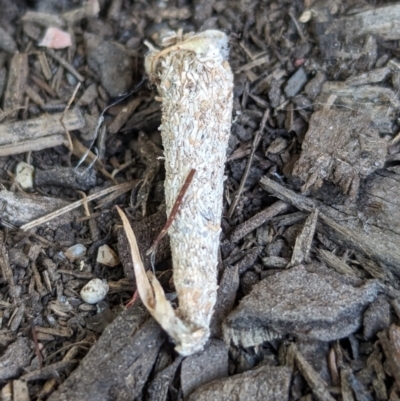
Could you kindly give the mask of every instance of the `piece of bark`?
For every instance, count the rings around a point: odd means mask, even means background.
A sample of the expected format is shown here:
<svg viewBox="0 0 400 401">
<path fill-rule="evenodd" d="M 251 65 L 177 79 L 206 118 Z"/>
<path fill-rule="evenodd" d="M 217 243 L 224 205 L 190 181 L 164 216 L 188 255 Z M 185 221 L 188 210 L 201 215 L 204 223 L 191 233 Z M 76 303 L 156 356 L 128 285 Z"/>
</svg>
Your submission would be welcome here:
<svg viewBox="0 0 400 401">
<path fill-rule="evenodd" d="M 78 360 L 71 360 L 65 361 L 63 360 L 36 370 L 32 372 L 27 373 L 21 376 L 21 380 L 27 382 L 39 380 L 45 380 L 60 377 L 60 374 L 66 370 L 70 369 L 75 366 L 78 362 Z"/>
<path fill-rule="evenodd" d="M 319 259 L 323 262 L 329 267 L 333 269 L 340 274 L 349 276 L 356 279 L 360 277 L 360 275 L 357 271 L 347 264 L 341 259 L 332 253 L 328 251 L 321 249 L 317 249 L 317 255 Z"/>
<path fill-rule="evenodd" d="M 84 400 L 109 401 L 115 400 L 126 401 L 142 397 L 142 392 L 150 374 L 158 354 L 159 350 L 165 339 L 161 327 L 152 319 L 146 320 L 148 315 L 141 305 L 136 304 L 131 308 L 124 311 L 107 327 L 98 341 L 81 362 L 79 366 L 62 384 L 55 393 L 49 397 L 49 401 L 61 401 Z"/>
<path fill-rule="evenodd" d="M 357 207 L 352 206 L 334 208 L 326 205 L 316 200 L 302 196 L 286 188 L 265 176 L 261 178 L 260 185 L 267 191 L 285 202 L 289 203 L 301 210 L 310 212 L 316 208 L 320 209 L 319 220 L 322 224 L 318 223 L 317 230 L 329 236 L 332 241 L 361 253 L 395 272 L 399 272 L 400 258 L 400 245 L 399 228 L 397 222 L 400 218 L 395 217 L 398 213 L 397 195 L 400 185 L 396 174 L 381 171 L 372 175 L 362 189 L 358 198 Z"/>
<path fill-rule="evenodd" d="M 58 55 L 53 49 L 47 48 L 46 53 L 59 63 L 59 64 L 72 74 L 79 82 L 83 82 L 85 79 L 72 65 L 63 58 Z"/>
<path fill-rule="evenodd" d="M 32 22 L 36 24 L 40 25 L 44 27 L 49 27 L 53 26 L 61 28 L 66 25 L 65 21 L 57 15 L 48 13 L 32 11 L 28 11 L 22 16 L 21 21 L 24 22 Z"/>
<path fill-rule="evenodd" d="M 287 259 L 281 257 L 275 256 L 267 256 L 269 257 L 262 258 L 262 262 L 265 267 L 269 268 L 273 268 L 280 269 L 284 268 L 288 265 L 290 261 Z"/>
<path fill-rule="evenodd" d="M 252 248 L 244 254 L 243 258 L 240 259 L 233 267 L 237 268 L 238 270 L 238 274 L 241 275 L 245 273 L 249 268 L 253 267 L 258 257 L 262 252 L 264 247 L 258 246 Z"/>
<path fill-rule="evenodd" d="M 18 110 L 23 104 L 23 96 L 25 91 L 29 69 L 28 64 L 28 55 L 24 53 L 16 53 L 12 58 L 8 70 L 8 78 L 3 100 L 3 110 L 5 113 L 9 113 L 10 118 L 15 118 L 18 112 Z"/>
<path fill-rule="evenodd" d="M 99 75 L 102 85 L 111 97 L 115 97 L 123 95 L 127 93 L 131 87 L 132 81 L 132 69 L 133 63 L 132 58 L 123 46 L 107 41 L 93 34 L 85 33 L 84 38 L 87 55 L 87 61 L 89 66 Z M 117 64 L 113 60 L 120 60 Z"/>
<path fill-rule="evenodd" d="M 384 40 L 396 40 L 400 39 L 400 4 L 392 4 L 384 7 L 372 7 L 368 10 L 360 12 L 352 16 L 340 19 L 340 28 L 344 30 L 347 38 L 356 38 L 370 34 L 375 35 Z"/>
<path fill-rule="evenodd" d="M 110 125 L 109 124 L 108 131 L 109 133 L 114 134 L 120 131 L 120 130 L 127 122 L 141 103 L 143 99 L 139 97 L 133 99 L 125 106 L 124 106 L 118 114 Z"/>
<path fill-rule="evenodd" d="M 328 365 L 329 343 L 323 341 L 313 340 L 311 341 L 297 341 L 296 344 L 298 350 L 304 358 L 327 384 L 330 385 L 331 383 L 331 378 L 329 370 Z"/>
<path fill-rule="evenodd" d="M 227 377 L 228 375 L 228 349 L 225 343 L 220 340 L 212 339 L 205 348 L 203 352 L 192 355 L 183 360 L 181 370 L 181 385 L 184 398 L 187 398 L 195 389 L 204 384 L 212 381 Z"/>
<path fill-rule="evenodd" d="M 151 267 L 150 257 L 146 255 L 146 253 L 153 243 L 158 234 L 161 232 L 166 222 L 166 214 L 164 209 L 148 217 L 146 217 L 139 221 L 130 220 L 134 232 L 136 237 L 141 255 L 146 270 Z M 135 278 L 132 260 L 126 235 L 123 229 L 118 229 L 118 254 L 124 269 L 125 277 L 131 281 L 135 281 Z M 167 258 L 170 254 L 169 237 L 165 235 L 158 245 L 156 254 L 155 255 L 155 264 L 156 264 Z"/>
<path fill-rule="evenodd" d="M 210 325 L 211 336 L 217 337 L 221 337 L 222 333 L 222 322 L 231 311 L 233 308 L 239 286 L 239 277 L 238 266 L 229 267 L 228 265 L 224 270 L 218 289 L 217 295 L 217 299 Z"/>
<path fill-rule="evenodd" d="M 299 351 L 294 343 L 292 343 L 289 348 L 289 351 L 293 353 L 294 359 L 297 367 L 300 371 L 302 375 L 306 380 L 310 387 L 314 395 L 318 400 L 323 401 L 335 401 L 335 398 L 332 397 L 328 391 L 326 382 L 324 381 Z"/>
<path fill-rule="evenodd" d="M 46 170 L 36 169 L 34 176 L 34 183 L 35 187 L 45 185 L 51 185 L 81 190 L 82 191 L 86 191 L 92 188 L 96 185 L 96 170 L 92 169 L 88 170 L 84 168 L 56 167 L 51 169 Z"/>
<path fill-rule="evenodd" d="M 151 383 L 148 389 L 147 393 L 148 397 L 148 401 L 167 401 L 169 387 L 173 380 L 175 376 L 177 370 L 181 363 L 183 358 L 180 356 L 178 356 L 173 363 L 157 374 L 157 375 Z"/>
<path fill-rule="evenodd" d="M 58 385 L 58 381 L 59 377 L 55 377 L 57 378 L 47 380 L 37 395 L 38 399 L 44 399 L 48 397 L 55 389 Z M 74 347 L 70 348 L 63 358 L 62 360 L 65 361 L 70 361 L 75 359 L 78 354 L 80 350 L 80 346 L 72 346 Z M 64 370 L 68 374 L 70 373 L 68 369 Z M 75 367 L 75 364 L 70 367 L 72 368 Z"/>
<path fill-rule="evenodd" d="M 30 401 L 30 399 L 28 387 L 27 383 L 21 380 L 14 380 L 13 383 L 13 400 L 18 401 Z"/>
<path fill-rule="evenodd" d="M 283 202 L 277 202 L 263 210 L 243 223 L 237 226 L 233 231 L 230 237 L 230 242 L 237 242 L 251 232 L 275 216 L 279 214 L 283 213 L 288 210 L 290 206 Z"/>
<path fill-rule="evenodd" d="M 70 204 L 63 200 L 39 195 L 20 193 L 15 193 L 5 190 L 0 190 L 0 202 L 4 207 L 2 219 L 18 227 L 30 222 L 38 218 L 46 215 Z M 82 212 L 78 209 L 76 209 L 47 222 L 46 225 L 52 229 L 56 229 L 61 225 L 66 224 L 75 218 L 81 217 Z"/>
<path fill-rule="evenodd" d="M 61 145 L 66 141 L 65 130 L 60 121 L 63 113 L 47 114 L 37 118 L 24 121 L 20 121 L 12 123 L 5 123 L 0 125 L 0 156 L 3 156 L 30 151 L 44 149 L 49 147 Z M 67 112 L 64 117 L 64 124 L 68 131 L 82 129 L 85 125 L 85 120 L 79 109 L 74 109 Z"/>
<path fill-rule="evenodd" d="M 255 401 L 285 401 L 289 400 L 289 390 L 291 378 L 291 372 L 289 368 L 285 367 L 262 366 L 262 367 L 203 385 L 190 395 L 188 401 L 230 400 L 241 401 L 246 401 L 250 400 Z"/>
<path fill-rule="evenodd" d="M 388 67 L 381 67 L 383 68 L 378 68 L 358 75 L 349 77 L 345 82 L 348 86 L 356 86 L 370 84 L 379 83 L 387 79 L 391 74 L 391 69 Z"/>
<path fill-rule="evenodd" d="M 97 85 L 93 83 L 87 87 L 77 103 L 77 106 L 86 106 L 90 104 L 95 100 L 98 98 L 98 94 Z"/>
<path fill-rule="evenodd" d="M 15 53 L 17 50 L 17 45 L 15 41 L 11 35 L 4 29 L 0 26 L 0 49 L 11 53 Z"/>
<path fill-rule="evenodd" d="M 400 107 L 400 102 L 397 97 L 396 92 L 389 88 L 373 85 L 363 85 L 355 87 L 342 82 L 325 82 L 322 87 L 321 93 L 316 100 L 316 104 L 325 105 L 331 102 L 331 96 L 334 96 L 333 105 L 344 109 L 344 113 L 348 109 L 353 110 L 365 116 L 366 120 L 371 121 L 371 125 L 381 133 L 393 133 L 393 125 Z M 341 121 L 347 121 L 345 114 L 340 114 L 338 115 L 343 117 Z M 344 128 L 348 124 L 342 124 L 342 131 Z M 355 126 L 354 130 L 361 130 Z M 328 124 L 327 129 L 330 129 Z"/>
<path fill-rule="evenodd" d="M 11 268 L 9 260 L 9 256 L 4 240 L 3 233 L 0 236 L 0 268 L 3 279 L 8 285 L 8 293 L 13 299 L 15 303 L 18 298 L 18 292 L 16 289 L 13 271 Z"/>
<path fill-rule="evenodd" d="M 349 373 L 351 372 L 349 368 L 343 368 L 341 369 L 340 370 L 340 377 L 341 393 L 343 401 L 355 401 L 352 390 L 349 380 Z"/>
<path fill-rule="evenodd" d="M 393 376 L 396 382 L 398 387 L 400 388 L 400 329 L 397 325 L 392 324 L 388 330 L 382 331 L 378 333 L 378 337 L 389 367 L 390 368 L 390 372 Z"/>
<path fill-rule="evenodd" d="M 292 174 L 304 183 L 301 191 L 306 191 L 310 189 L 318 190 L 325 181 L 331 182 L 341 188 L 342 192 L 353 199 L 357 196 L 360 180 L 384 165 L 387 152 L 387 140 L 380 137 L 377 129 L 373 128 L 369 115 L 353 112 L 323 109 L 322 111 L 316 112 L 311 117 L 309 128 L 302 145 L 302 152 L 294 167 Z"/>
<path fill-rule="evenodd" d="M 363 323 L 364 328 L 363 333 L 364 337 L 368 340 L 375 336 L 377 332 L 385 329 L 390 326 L 391 314 L 391 310 L 390 305 L 387 300 L 385 296 L 379 296 L 367 309 L 364 314 Z"/>
<path fill-rule="evenodd" d="M 32 354 L 32 350 L 30 345 L 30 341 L 25 337 L 19 337 L 16 341 L 11 344 L 7 346 L 5 353 L 0 357 L 0 380 L 7 380 L 18 377 L 22 373 L 23 369 L 30 365 L 31 358 Z"/>
<path fill-rule="evenodd" d="M 317 224 L 318 216 L 318 208 L 307 217 L 301 232 L 296 239 L 290 264 L 287 266 L 290 267 L 295 266 L 301 264 L 306 261 L 309 262 L 309 254 L 314 236 Z"/>
<path fill-rule="evenodd" d="M 357 330 L 361 324 L 361 314 L 365 307 L 374 300 L 377 295 L 378 286 L 376 281 L 370 281 L 358 288 L 352 287 L 333 277 L 317 273 L 309 273 L 302 264 L 286 271 L 280 271 L 263 280 L 254 286 L 252 292 L 242 299 L 238 307 L 232 311 L 223 324 L 224 339 L 229 343 L 239 344 L 245 347 L 258 345 L 265 341 L 270 341 L 276 338 L 282 338 L 288 335 L 293 335 L 301 339 L 316 339 L 324 341 L 331 341 L 345 337 Z"/>
</svg>

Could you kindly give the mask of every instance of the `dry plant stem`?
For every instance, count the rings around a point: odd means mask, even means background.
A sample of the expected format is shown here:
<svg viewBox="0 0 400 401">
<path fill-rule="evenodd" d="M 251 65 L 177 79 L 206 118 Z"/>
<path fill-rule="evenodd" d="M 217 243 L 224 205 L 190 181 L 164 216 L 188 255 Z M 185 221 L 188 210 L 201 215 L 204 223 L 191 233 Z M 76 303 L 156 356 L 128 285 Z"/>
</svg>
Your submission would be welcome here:
<svg viewBox="0 0 400 401">
<path fill-rule="evenodd" d="M 252 147 L 252 149 L 243 175 L 237 193 L 234 197 L 234 199 L 228 212 L 228 218 L 232 217 L 244 188 L 252 163 L 254 156 L 256 150 L 260 141 L 263 132 L 265 128 L 266 123 L 269 116 L 269 109 L 266 109 L 264 114 L 260 125 L 260 129 L 256 132 Z"/>
<path fill-rule="evenodd" d="M 57 54 L 54 50 L 47 48 L 46 50 L 47 54 L 51 56 L 54 59 L 63 67 L 71 73 L 78 81 L 82 82 L 85 80 L 83 76 L 79 73 L 76 70 L 71 64 L 67 62 Z"/>
<path fill-rule="evenodd" d="M 128 183 L 119 184 L 103 190 L 91 195 L 84 199 L 79 200 L 58 210 L 31 222 L 23 225 L 19 228 L 25 231 L 47 222 L 53 219 L 79 207 L 86 203 L 119 190 L 123 190 L 128 191 L 133 188 L 134 185 L 136 185 L 136 182 L 126 182 Z"/>
<path fill-rule="evenodd" d="M 189 174 L 185 181 L 185 182 L 180 191 L 166 223 L 162 230 L 153 243 L 150 249 L 147 251 L 147 255 L 149 255 L 154 252 L 155 252 L 158 245 L 167 232 L 177 214 L 182 203 L 183 198 L 186 193 L 189 186 L 194 176 L 196 170 L 192 169 Z"/>
<path fill-rule="evenodd" d="M 309 385 L 316 399 L 323 401 L 333 401 L 335 400 L 330 394 L 326 383 L 313 368 L 298 350 L 295 344 L 293 343 L 288 347 L 293 354 L 296 365 L 299 370 Z"/>
<path fill-rule="evenodd" d="M 73 144 L 71 138 L 71 136 L 64 122 L 64 119 L 66 114 L 75 98 L 78 91 L 81 85 L 81 82 L 78 82 L 68 103 L 60 119 L 60 121 L 63 127 L 68 141 L 69 151 L 69 159 L 73 151 Z"/>
<path fill-rule="evenodd" d="M 226 58 L 228 41 L 227 36 L 221 31 L 206 31 L 195 35 L 189 34 L 174 45 L 161 51 L 152 50 L 146 58 L 146 66 L 151 79 L 156 83 L 162 102 L 162 123 L 160 127 L 164 148 L 166 173 L 165 188 L 167 216 L 171 214 L 180 191 L 190 171 L 195 168 L 196 173 L 169 230 L 173 263 L 174 282 L 179 300 L 179 307 L 175 312 L 167 300 L 157 279 L 150 273 L 151 283 L 138 283 L 139 294 L 154 317 L 177 343 L 176 350 L 183 355 L 189 355 L 201 350 L 209 337 L 209 327 L 217 295 L 217 268 L 222 207 L 224 165 L 231 124 L 233 76 Z M 136 265 L 135 272 L 138 281 Z"/>
</svg>

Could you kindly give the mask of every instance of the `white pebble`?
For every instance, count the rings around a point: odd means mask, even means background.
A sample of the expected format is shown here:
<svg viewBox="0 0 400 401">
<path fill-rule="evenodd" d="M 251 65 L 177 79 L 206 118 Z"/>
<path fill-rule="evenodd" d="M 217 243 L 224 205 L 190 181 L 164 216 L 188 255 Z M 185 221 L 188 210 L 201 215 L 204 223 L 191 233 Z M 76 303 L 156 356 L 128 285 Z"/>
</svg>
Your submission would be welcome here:
<svg viewBox="0 0 400 401">
<path fill-rule="evenodd" d="M 109 267 L 114 267 L 120 264 L 120 261 L 116 253 L 107 245 L 102 245 L 104 246 L 99 247 L 96 261 L 100 263 Z"/>
<path fill-rule="evenodd" d="M 104 299 L 108 293 L 109 287 L 106 281 L 103 281 L 97 278 L 95 278 L 88 282 L 81 290 L 80 295 L 83 301 L 89 304 L 94 304 Z"/>
<path fill-rule="evenodd" d="M 82 257 L 85 256 L 87 250 L 85 246 L 81 244 L 76 244 L 67 249 L 64 254 L 69 260 L 73 261 Z"/>
<path fill-rule="evenodd" d="M 29 189 L 33 187 L 33 181 L 34 167 L 24 162 L 20 162 L 16 167 L 16 182 L 24 189 Z"/>
</svg>

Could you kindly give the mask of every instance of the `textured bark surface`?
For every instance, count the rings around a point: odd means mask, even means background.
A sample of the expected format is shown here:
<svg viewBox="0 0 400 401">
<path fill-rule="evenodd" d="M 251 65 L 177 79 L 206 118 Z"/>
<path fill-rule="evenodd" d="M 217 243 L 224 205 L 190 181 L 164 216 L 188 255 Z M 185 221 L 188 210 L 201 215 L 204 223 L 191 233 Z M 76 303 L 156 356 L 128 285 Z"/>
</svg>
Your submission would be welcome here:
<svg viewBox="0 0 400 401">
<path fill-rule="evenodd" d="M 51 401 L 95 400 L 100 401 L 124 400 L 128 401 L 139 397 L 156 360 L 159 350 L 165 339 L 161 329 L 154 320 L 146 320 L 148 315 L 142 307 L 136 306 L 123 312 L 108 326 L 95 346 L 90 351 L 78 367 L 49 399 Z"/>
<path fill-rule="evenodd" d="M 303 191 L 320 188 L 325 181 L 329 181 L 341 188 L 343 193 L 354 199 L 357 195 L 361 179 L 384 165 L 387 151 L 387 140 L 380 137 L 378 129 L 374 128 L 371 120 L 367 115 L 356 112 L 329 110 L 324 109 L 312 115 L 309 128 L 302 146 L 302 153 L 293 170 L 293 175 L 304 182 Z"/>
<path fill-rule="evenodd" d="M 259 401 L 284 401 L 289 399 L 289 388 L 291 377 L 290 369 L 285 367 L 280 367 L 264 366 L 257 369 L 253 370 L 224 379 L 211 382 L 200 387 L 189 397 L 189 401 L 227 400 L 248 401 L 246 400 Z"/>
</svg>

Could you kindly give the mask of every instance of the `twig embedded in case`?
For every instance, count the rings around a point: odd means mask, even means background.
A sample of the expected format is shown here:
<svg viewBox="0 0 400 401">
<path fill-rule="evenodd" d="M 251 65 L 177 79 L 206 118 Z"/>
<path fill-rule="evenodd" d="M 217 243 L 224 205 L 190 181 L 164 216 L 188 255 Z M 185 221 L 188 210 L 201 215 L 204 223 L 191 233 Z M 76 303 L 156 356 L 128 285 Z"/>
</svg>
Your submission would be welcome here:
<svg viewBox="0 0 400 401">
<path fill-rule="evenodd" d="M 162 103 L 162 123 L 160 127 L 164 148 L 166 173 L 165 186 L 166 205 L 168 217 L 173 211 L 175 203 L 188 176 L 195 170 L 191 183 L 187 188 L 175 217 L 172 222 L 169 231 L 173 263 L 173 278 L 180 305 L 175 311 L 166 298 L 163 290 L 155 276 L 150 272 L 146 276 L 132 231 L 125 216 L 121 213 L 131 246 L 139 294 L 149 311 L 176 343 L 176 350 L 184 356 L 202 350 L 209 337 L 209 326 L 217 296 L 217 269 L 223 190 L 224 168 L 227 146 L 231 127 L 233 76 L 227 60 L 228 52 L 228 37 L 222 31 L 210 30 L 195 34 L 185 35 L 182 40 L 177 34 L 176 43 L 162 50 L 151 49 L 145 60 L 147 72 L 152 82 L 156 84 Z"/>
</svg>

